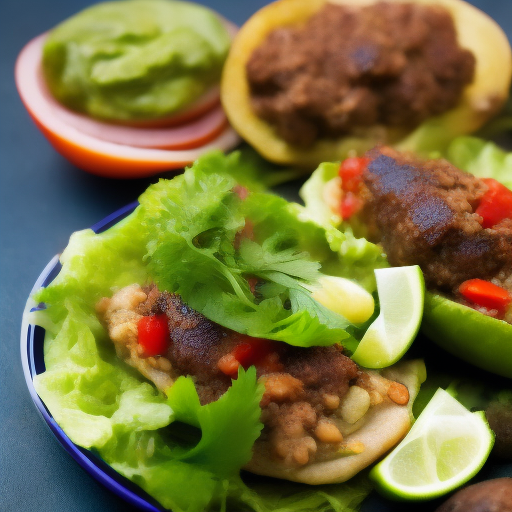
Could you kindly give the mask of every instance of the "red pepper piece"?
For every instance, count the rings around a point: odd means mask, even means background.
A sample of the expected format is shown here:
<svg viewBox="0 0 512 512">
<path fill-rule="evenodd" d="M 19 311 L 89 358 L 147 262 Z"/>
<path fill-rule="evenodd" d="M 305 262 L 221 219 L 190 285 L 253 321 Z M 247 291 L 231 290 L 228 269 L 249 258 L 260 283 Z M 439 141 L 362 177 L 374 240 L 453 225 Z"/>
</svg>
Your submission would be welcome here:
<svg viewBox="0 0 512 512">
<path fill-rule="evenodd" d="M 166 354 L 170 341 L 167 315 L 163 314 L 158 315 L 144 316 L 138 321 L 138 343 L 143 349 L 146 356 L 153 356 Z"/>
<path fill-rule="evenodd" d="M 491 228 L 506 218 L 512 218 L 512 191 L 497 181 L 491 178 L 486 178 L 482 180 L 489 188 L 482 198 L 475 212 L 483 218 L 482 225 L 485 228 Z"/>
<path fill-rule="evenodd" d="M 246 337 L 243 341 L 236 345 L 232 351 L 221 358 L 217 365 L 220 370 L 227 375 L 236 376 L 239 364 L 246 369 L 253 365 L 259 366 L 261 363 L 266 367 L 273 368 L 277 371 L 280 367 L 278 354 L 280 347 L 278 342 L 259 338 Z"/>
<path fill-rule="evenodd" d="M 343 220 L 348 219 L 362 208 L 363 202 L 358 195 L 362 182 L 362 175 L 370 159 L 363 157 L 352 157 L 344 160 L 340 166 L 339 173 L 343 195 L 340 206 L 340 214 Z"/>
<path fill-rule="evenodd" d="M 275 350 L 275 343 L 269 340 L 258 338 L 253 338 L 247 337 L 246 340 L 237 345 L 232 352 L 234 356 L 244 368 L 246 368 L 258 362 L 271 352 Z"/>
<path fill-rule="evenodd" d="M 362 174 L 368 164 L 369 159 L 364 157 L 352 157 L 346 159 L 340 164 L 339 175 L 342 181 L 342 190 L 345 192 L 351 192 L 358 193 L 362 180 Z"/>
<path fill-rule="evenodd" d="M 470 302 L 476 305 L 484 308 L 497 310 L 499 313 L 503 314 L 512 301 L 512 297 L 508 291 L 503 288 L 488 281 L 480 279 L 473 279 L 463 282 L 458 289 L 462 296 Z"/>
<path fill-rule="evenodd" d="M 352 192 L 348 192 L 343 195 L 340 207 L 340 213 L 343 220 L 347 220 L 361 209 L 363 205 L 363 200 Z"/>
</svg>

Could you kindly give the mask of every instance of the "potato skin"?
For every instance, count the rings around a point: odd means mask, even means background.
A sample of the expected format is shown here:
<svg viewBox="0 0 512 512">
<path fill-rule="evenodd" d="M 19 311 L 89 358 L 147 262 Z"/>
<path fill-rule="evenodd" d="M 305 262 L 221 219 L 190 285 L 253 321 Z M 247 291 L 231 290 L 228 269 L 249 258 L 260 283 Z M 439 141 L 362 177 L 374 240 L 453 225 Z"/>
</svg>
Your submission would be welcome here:
<svg viewBox="0 0 512 512">
<path fill-rule="evenodd" d="M 435 512 L 512 512 L 512 478 L 500 478 L 498 479 L 490 480 L 469 486 L 461 490 L 456 493 L 439 507 Z"/>
</svg>

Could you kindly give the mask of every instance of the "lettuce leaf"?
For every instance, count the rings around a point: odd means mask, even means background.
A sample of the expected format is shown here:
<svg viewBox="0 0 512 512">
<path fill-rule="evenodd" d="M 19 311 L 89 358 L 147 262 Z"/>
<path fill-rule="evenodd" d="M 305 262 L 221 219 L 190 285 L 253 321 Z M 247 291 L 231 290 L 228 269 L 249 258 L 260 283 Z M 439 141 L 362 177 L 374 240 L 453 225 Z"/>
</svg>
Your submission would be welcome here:
<svg viewBox="0 0 512 512">
<path fill-rule="evenodd" d="M 262 157 L 251 147 L 246 144 L 238 150 L 226 155 L 219 150 L 211 151 L 200 158 L 193 165 L 194 169 L 207 173 L 213 173 L 228 175 L 235 179 L 238 184 L 249 188 L 254 191 L 264 192 L 278 185 L 299 178 L 310 171 L 306 168 L 283 167 L 272 163 L 266 160 Z"/>
<path fill-rule="evenodd" d="M 140 210 L 136 209 L 133 213 L 111 228 L 99 234 L 88 229 L 73 233 L 67 246 L 60 257 L 62 268 L 49 287 L 41 289 L 35 296 L 35 300 L 53 306 L 46 312 L 53 322 L 59 322 L 68 314 L 64 305 L 69 297 L 80 304 L 83 309 L 92 310 L 99 299 L 104 296 L 110 296 L 113 290 L 134 283 L 144 283 L 147 279 L 147 271 L 143 262 L 147 242 L 146 235 L 140 228 Z"/>
<path fill-rule="evenodd" d="M 159 182 L 141 197 L 141 205 L 124 220 L 98 235 L 88 229 L 74 234 L 61 257 L 62 269 L 53 282 L 34 297 L 47 308 L 34 314 L 34 323 L 46 328 L 45 349 L 46 371 L 35 378 L 35 388 L 59 425 L 77 445 L 94 451 L 116 470 L 174 512 L 224 509 L 226 502 L 232 510 L 265 512 L 273 510 L 304 512 L 317 510 L 354 511 L 370 489 L 366 478 L 342 485 L 310 488 L 293 484 L 278 484 L 254 476 L 248 487 L 239 477 L 239 468 L 249 459 L 253 443 L 261 430 L 259 402 L 261 395 L 253 370 L 242 372 L 233 386 L 219 401 L 202 407 L 189 377 L 179 379 L 166 398 L 134 370 L 118 359 L 104 327 L 97 319 L 94 306 L 99 299 L 130 283 L 144 284 L 158 277 L 158 257 L 167 257 L 161 248 L 171 239 L 177 247 L 166 248 L 178 259 L 162 262 L 166 270 L 179 266 L 180 274 L 203 280 L 230 300 L 217 309 L 238 314 L 241 305 L 229 302 L 244 296 L 253 304 L 244 312 L 249 318 L 255 305 L 276 322 L 268 322 L 268 329 L 277 328 L 280 336 L 314 338 L 322 329 L 330 335 L 347 322 L 313 302 L 305 285 L 327 270 L 336 275 L 352 273 L 352 266 L 364 261 L 357 272 L 370 269 L 371 260 L 353 239 L 311 220 L 301 207 L 257 190 L 243 202 L 232 192 L 239 163 L 236 156 L 225 157 L 214 153 L 200 160 L 192 170 L 170 182 Z M 259 302 L 252 299 L 244 274 L 250 273 L 266 281 Z M 234 239 L 248 218 L 253 222 L 256 238 L 241 240 L 238 251 L 233 250 Z M 190 235 L 187 225 L 201 230 L 200 240 Z M 180 281 L 183 287 L 195 291 L 190 282 Z M 238 282 L 242 295 L 232 293 Z M 160 277 L 163 283 L 168 278 L 165 271 Z"/>
<path fill-rule="evenodd" d="M 498 147 L 495 143 L 487 141 L 474 137 L 467 136 L 455 139 L 450 145 L 447 150 L 446 156 L 449 161 L 461 169 L 471 173 L 480 178 L 493 178 L 502 183 L 512 190 L 512 152 L 507 152 Z"/>
<path fill-rule="evenodd" d="M 372 490 L 372 486 L 364 472 L 342 484 L 321 485 L 308 488 L 303 485 L 292 482 L 282 481 L 277 486 L 274 481 L 267 478 L 260 478 L 248 475 L 243 479 L 249 488 L 241 495 L 240 499 L 251 506 L 251 510 L 258 512 L 272 511 L 273 512 L 354 512 L 358 511 L 363 500 Z"/>
<path fill-rule="evenodd" d="M 93 313 L 82 311 L 78 300 L 69 297 L 63 306 L 68 312 L 55 338 L 47 332 L 45 343 L 45 372 L 34 377 L 34 387 L 56 420 L 73 442 L 85 448 L 102 448 L 116 437 L 115 430 L 121 425 L 130 430 L 155 430 L 168 425 L 172 418 L 172 410 L 155 388 L 124 367 L 116 357 L 111 343 L 106 338 L 106 334 Z M 38 315 L 47 313 L 39 311 Z"/>
<path fill-rule="evenodd" d="M 207 174 L 194 167 L 172 181 L 161 181 L 140 197 L 141 207 L 147 212 L 142 219 L 151 239 L 148 245 L 147 266 L 149 274 L 160 288 L 178 293 L 186 303 L 220 325 L 254 337 L 273 339 L 300 346 L 326 345 L 352 338 L 346 329 L 351 324 L 339 315 L 329 310 L 313 299 L 308 286 L 319 280 L 321 263 L 312 259 L 306 249 L 313 246 L 317 257 L 321 255 L 324 260 L 339 259 L 338 253 L 333 252 L 325 236 L 325 229 L 307 220 L 300 220 L 284 199 L 268 194 L 253 192 L 243 201 L 232 191 L 237 182 L 225 175 Z M 262 283 L 257 297 L 249 290 L 248 277 L 257 277 Z M 239 237 L 249 225 L 254 234 L 254 239 Z"/>
</svg>

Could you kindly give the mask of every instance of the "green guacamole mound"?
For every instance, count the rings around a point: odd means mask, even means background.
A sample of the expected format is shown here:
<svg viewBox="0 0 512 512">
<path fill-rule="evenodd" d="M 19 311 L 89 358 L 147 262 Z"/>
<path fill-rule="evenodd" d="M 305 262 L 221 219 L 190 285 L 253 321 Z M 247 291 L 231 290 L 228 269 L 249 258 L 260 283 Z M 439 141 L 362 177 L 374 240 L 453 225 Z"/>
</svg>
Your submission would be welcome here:
<svg viewBox="0 0 512 512">
<path fill-rule="evenodd" d="M 43 72 L 50 91 L 59 102 L 71 109 L 107 121 L 151 120 L 168 116 L 185 109 L 213 85 L 219 82 L 223 64 L 228 52 L 231 40 L 225 26 L 215 13 L 201 6 L 185 2 L 166 0 L 125 0 L 94 5 L 60 24 L 49 34 L 43 49 Z"/>
</svg>

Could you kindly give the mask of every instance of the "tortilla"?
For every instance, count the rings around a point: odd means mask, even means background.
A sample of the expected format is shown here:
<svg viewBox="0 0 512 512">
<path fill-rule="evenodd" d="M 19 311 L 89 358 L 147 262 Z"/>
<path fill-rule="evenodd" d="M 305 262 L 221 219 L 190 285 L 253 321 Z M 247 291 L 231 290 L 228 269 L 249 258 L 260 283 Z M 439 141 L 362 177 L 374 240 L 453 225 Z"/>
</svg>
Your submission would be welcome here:
<svg viewBox="0 0 512 512">
<path fill-rule="evenodd" d="M 312 461 L 300 466 L 289 466 L 275 456 L 270 440 L 256 440 L 253 451 L 253 457 L 244 469 L 257 474 L 310 484 L 338 483 L 347 480 L 375 461 L 398 443 L 408 432 L 412 422 L 412 405 L 421 383 L 425 380 L 426 372 L 423 360 L 406 361 L 401 362 L 380 372 L 367 371 L 378 379 L 379 375 L 391 381 L 399 382 L 407 387 L 409 394 L 407 405 L 399 405 L 387 399 L 369 408 L 362 418 L 352 425 L 346 424 L 339 430 L 349 432 L 343 439 L 343 446 L 347 446 L 348 450 L 335 455 L 329 460 Z M 104 318 L 108 326 L 109 335 L 115 346 L 117 355 L 151 381 L 165 394 L 178 376 L 171 361 L 166 359 L 168 366 L 164 371 L 155 366 L 158 362 L 151 363 L 149 358 L 141 358 L 138 350 L 137 329 L 136 325 L 141 315 L 134 310 L 147 296 L 137 284 L 120 289 L 111 299 L 102 299 L 97 306 L 97 310 Z M 355 451 L 349 452 L 351 446 L 356 447 Z"/>
</svg>

